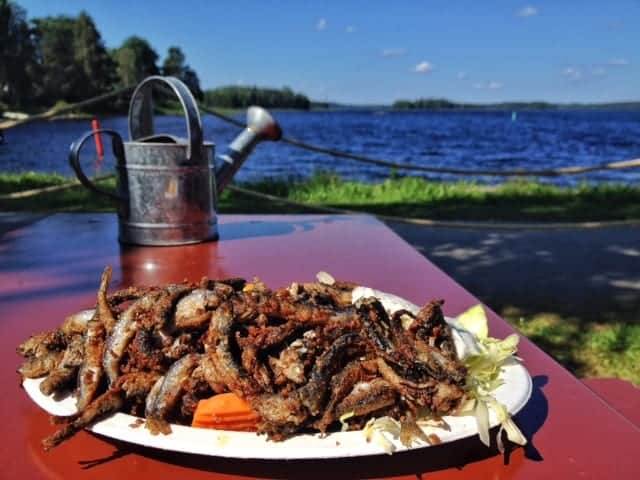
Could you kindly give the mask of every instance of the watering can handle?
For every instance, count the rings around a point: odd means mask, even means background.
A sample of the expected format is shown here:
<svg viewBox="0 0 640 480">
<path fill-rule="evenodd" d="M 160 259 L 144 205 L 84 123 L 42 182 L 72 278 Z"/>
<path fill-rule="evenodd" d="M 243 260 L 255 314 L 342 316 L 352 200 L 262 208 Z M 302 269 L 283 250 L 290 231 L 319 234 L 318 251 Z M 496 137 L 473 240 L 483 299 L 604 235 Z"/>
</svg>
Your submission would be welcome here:
<svg viewBox="0 0 640 480">
<path fill-rule="evenodd" d="M 154 134 L 153 121 L 153 107 L 151 95 L 153 84 L 159 84 L 166 87 L 168 85 L 173 93 L 177 96 L 183 108 L 187 125 L 187 131 L 189 139 L 187 154 L 187 160 L 190 161 L 194 155 L 199 156 L 202 148 L 203 138 L 202 125 L 196 101 L 187 86 L 177 78 L 166 76 L 151 76 L 142 81 L 135 90 L 132 96 L 129 109 L 129 131 L 132 142 L 140 138 L 149 136 Z"/>
<path fill-rule="evenodd" d="M 115 158 L 116 156 L 117 166 L 124 166 L 124 149 L 121 137 L 117 132 L 109 129 L 99 129 L 95 131 L 89 131 L 83 135 L 80 139 L 71 144 L 69 155 L 70 164 L 81 184 L 93 192 L 106 196 L 118 202 L 123 200 L 120 196 L 96 186 L 84 173 L 80 164 L 80 151 L 85 143 L 96 134 L 108 134 L 113 140 L 112 145 Z"/>
</svg>

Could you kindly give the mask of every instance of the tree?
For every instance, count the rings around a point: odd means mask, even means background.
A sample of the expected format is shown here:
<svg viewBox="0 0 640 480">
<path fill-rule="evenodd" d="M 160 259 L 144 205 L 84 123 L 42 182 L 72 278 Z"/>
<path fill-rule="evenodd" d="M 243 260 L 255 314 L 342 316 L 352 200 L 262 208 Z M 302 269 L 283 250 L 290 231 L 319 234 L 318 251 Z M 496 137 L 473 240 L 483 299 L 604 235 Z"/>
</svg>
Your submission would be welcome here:
<svg viewBox="0 0 640 480">
<path fill-rule="evenodd" d="M 128 37 L 119 48 L 108 52 L 93 19 L 83 10 L 77 17 L 63 16 L 52 16 L 34 19 L 29 24 L 25 10 L 10 0 L 0 0 L 0 104 L 1 108 L 26 106 L 30 104 L 50 106 L 58 101 L 75 102 L 87 99 L 109 91 L 118 86 L 134 86 L 147 77 L 158 74 L 158 55 L 145 39 L 135 36 Z M 178 46 L 169 48 L 162 70 L 167 75 L 173 75 L 181 79 L 191 90 L 196 98 L 203 98 L 197 73 L 185 63 L 185 55 Z M 99 108 L 117 109 L 124 108 L 126 100 L 123 96 Z"/>
<path fill-rule="evenodd" d="M 74 57 L 83 75 L 83 87 L 80 93 L 83 98 L 93 97 L 111 89 L 116 80 L 115 63 L 108 54 L 100 35 L 91 17 L 83 10 L 75 21 L 74 30 L 74 40 L 73 45 Z"/>
<path fill-rule="evenodd" d="M 42 93 L 40 99 L 42 103 L 49 104 L 54 100 L 64 100 L 70 102 L 81 101 L 86 81 L 83 70 L 76 60 L 74 49 L 74 41 L 75 19 L 67 16 L 57 16 L 32 20 L 35 27 L 35 38 L 40 64 L 42 68 Z"/>
<path fill-rule="evenodd" d="M 166 58 L 165 59 L 162 68 L 163 75 L 170 76 L 181 77 L 185 66 L 185 55 L 179 47 L 173 46 L 168 49 Z"/>
<path fill-rule="evenodd" d="M 436 98 L 421 98 L 414 101 L 404 100 L 399 100 L 393 103 L 392 108 L 396 109 L 405 110 L 422 109 L 420 110 L 439 109 L 457 109 L 464 108 L 464 104 L 460 104 L 454 103 L 446 99 Z"/>
<path fill-rule="evenodd" d="M 191 91 L 194 96 L 198 99 L 202 99 L 204 95 L 201 89 L 199 79 L 197 73 L 189 66 L 185 63 L 186 57 L 180 48 L 176 46 L 170 46 L 167 52 L 167 55 L 163 63 L 162 71 L 163 75 L 176 77 L 183 81 Z"/>
<path fill-rule="evenodd" d="M 145 78 L 152 75 L 157 75 L 159 72 L 156 62 L 158 59 L 158 55 L 145 39 L 135 36 L 131 36 L 125 40 L 121 47 L 115 50 L 112 54 L 117 66 L 117 70 L 120 81 L 123 86 L 129 86 L 137 84 Z"/>
<path fill-rule="evenodd" d="M 251 105 L 258 105 L 268 108 L 289 108 L 307 110 L 311 107 L 311 101 L 303 94 L 293 92 L 289 87 L 278 90 L 279 89 L 239 86 L 227 86 L 205 91 L 205 102 L 207 105 L 226 108 L 245 108 Z"/>
<path fill-rule="evenodd" d="M 6 0 L 0 0 L 0 102 L 6 103 L 8 106 L 20 108 L 26 105 L 38 89 L 34 82 L 37 76 L 37 64 L 35 60 L 36 53 L 31 29 L 27 23 L 25 10 L 14 3 Z"/>
</svg>

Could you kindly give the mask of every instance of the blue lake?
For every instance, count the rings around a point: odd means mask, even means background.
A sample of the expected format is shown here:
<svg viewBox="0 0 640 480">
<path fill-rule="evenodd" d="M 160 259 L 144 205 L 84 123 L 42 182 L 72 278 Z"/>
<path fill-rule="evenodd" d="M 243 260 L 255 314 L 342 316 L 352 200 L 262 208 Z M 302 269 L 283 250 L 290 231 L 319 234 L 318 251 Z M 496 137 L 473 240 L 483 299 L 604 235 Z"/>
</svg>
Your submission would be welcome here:
<svg viewBox="0 0 640 480">
<path fill-rule="evenodd" d="M 286 135 L 312 144 L 393 161 L 421 165 L 470 169 L 537 169 L 576 165 L 592 165 L 640 157 L 640 112 L 606 112 L 554 111 L 519 112 L 514 122 L 511 112 L 359 112 L 275 112 Z M 32 170 L 72 175 L 67 158 L 70 143 L 91 127 L 89 120 L 59 120 L 25 125 L 5 132 L 6 143 L 0 146 L 0 171 L 15 172 Z M 389 177 L 389 169 L 307 151 L 283 144 L 264 143 L 259 145 L 237 175 L 237 179 L 243 181 L 273 177 L 300 178 L 319 170 L 332 171 L 347 179 L 377 181 Z M 584 181 L 592 182 L 637 183 L 640 179 L 640 169 L 599 172 L 548 180 L 562 184 L 571 184 Z M 203 117 L 205 138 L 216 143 L 219 152 L 238 134 L 238 128 L 208 115 Z M 178 116 L 156 117 L 156 132 L 185 135 L 184 119 Z M 108 158 L 102 163 L 96 162 L 94 146 L 89 142 L 84 161 L 89 173 L 111 171 L 113 159 Z M 101 127 L 115 129 L 127 139 L 127 118 L 123 116 L 101 119 Z M 461 177 L 400 171 L 407 174 L 447 180 Z M 479 181 L 495 182 L 497 178 L 479 177 Z"/>
</svg>

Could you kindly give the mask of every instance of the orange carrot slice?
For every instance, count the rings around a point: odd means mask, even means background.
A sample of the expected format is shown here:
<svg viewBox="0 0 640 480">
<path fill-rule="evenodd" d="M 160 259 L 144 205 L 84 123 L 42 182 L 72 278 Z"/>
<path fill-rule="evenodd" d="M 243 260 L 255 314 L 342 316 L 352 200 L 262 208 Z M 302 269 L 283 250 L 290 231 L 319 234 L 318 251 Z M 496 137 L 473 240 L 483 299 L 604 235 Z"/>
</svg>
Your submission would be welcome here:
<svg viewBox="0 0 640 480">
<path fill-rule="evenodd" d="M 225 393 L 216 395 L 210 398 L 199 401 L 193 416 L 192 425 L 194 427 L 241 431 L 256 431 L 259 417 L 245 400 L 233 393 Z"/>
</svg>

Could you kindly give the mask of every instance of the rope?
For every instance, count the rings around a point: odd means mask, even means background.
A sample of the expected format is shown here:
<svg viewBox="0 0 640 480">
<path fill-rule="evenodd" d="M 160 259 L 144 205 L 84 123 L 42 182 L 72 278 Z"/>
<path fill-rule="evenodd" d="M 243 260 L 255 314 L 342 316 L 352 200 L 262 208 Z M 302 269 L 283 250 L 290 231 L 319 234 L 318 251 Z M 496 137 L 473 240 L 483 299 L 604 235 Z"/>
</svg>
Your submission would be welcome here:
<svg viewBox="0 0 640 480">
<path fill-rule="evenodd" d="M 363 163 L 400 170 L 407 170 L 446 174 L 474 176 L 529 176 L 548 177 L 564 175 L 573 175 L 606 170 L 615 170 L 640 167 L 640 158 L 603 164 L 594 166 L 572 166 L 553 169 L 523 170 L 495 170 L 473 169 L 461 169 L 442 167 L 434 167 L 395 162 L 370 157 L 331 149 L 307 143 L 293 138 L 283 137 L 280 141 L 292 146 L 336 157 L 349 159 Z M 6 129 L 40 120 L 46 120 L 70 111 L 81 109 L 123 94 L 133 89 L 135 86 L 127 86 L 99 96 L 69 105 L 53 108 L 40 114 L 32 115 L 23 119 L 11 120 L 0 123 L 0 129 Z M 199 108 L 221 120 L 242 128 L 246 127 L 245 123 L 217 111 L 199 103 Z"/>
<path fill-rule="evenodd" d="M 226 188 L 236 193 L 272 202 L 320 212 L 348 215 L 373 215 L 383 221 L 409 224 L 422 227 L 468 229 L 503 230 L 550 230 L 573 229 L 590 229 L 614 227 L 633 227 L 640 226 L 640 219 L 606 221 L 574 222 L 491 222 L 442 220 L 413 218 L 371 213 L 364 211 L 353 210 L 305 203 L 228 184 Z M 63 184 L 0 195 L 0 200 L 18 199 L 32 197 L 40 194 L 72 188 L 81 185 L 77 179 Z M 94 182 L 116 177 L 112 174 L 93 178 Z"/>
<path fill-rule="evenodd" d="M 573 175 L 604 170 L 614 170 L 640 167 L 640 158 L 603 164 L 594 166 L 572 166 L 553 169 L 523 170 L 495 170 L 473 169 L 460 169 L 441 167 L 434 167 L 394 162 L 327 148 L 311 144 L 295 139 L 283 136 L 281 141 L 292 146 L 316 152 L 369 164 L 401 170 L 410 170 L 445 174 L 477 176 L 483 175 L 488 176 L 543 176 L 548 177 L 564 175 Z M 242 122 L 214 110 L 204 105 L 199 105 L 201 110 L 231 124 L 244 128 L 246 125 Z"/>
<path fill-rule="evenodd" d="M 22 119 L 10 120 L 4 122 L 0 122 L 0 129 L 7 129 L 36 121 L 47 120 L 59 115 L 75 110 L 77 110 L 88 107 L 106 100 L 116 97 L 132 90 L 136 87 L 134 86 L 128 86 L 83 101 L 68 105 L 53 107 L 47 111 L 39 114 L 32 115 Z"/>
<path fill-rule="evenodd" d="M 215 117 L 226 122 L 242 128 L 246 128 L 246 124 L 244 122 L 237 120 L 232 117 L 228 116 L 206 106 L 198 102 L 198 107 L 203 111 L 210 114 Z"/>
<path fill-rule="evenodd" d="M 259 192 L 228 184 L 226 188 L 237 193 L 260 199 L 302 208 L 329 213 L 355 215 L 373 215 L 382 221 L 402 223 L 425 227 L 466 229 L 539 230 L 586 229 L 627 226 L 640 226 L 640 219 L 605 221 L 575 222 L 494 222 L 458 221 L 427 219 L 421 219 L 380 214 L 372 214 L 368 212 L 316 205 L 300 202 L 269 194 Z"/>
<path fill-rule="evenodd" d="M 81 185 L 80 181 L 76 179 L 60 184 L 26 190 L 4 194 L 0 194 L 0 200 L 9 200 L 27 198 L 39 195 L 43 193 L 46 193 L 64 190 Z M 106 180 L 115 177 L 115 174 L 101 176 L 92 178 L 93 182 Z"/>
</svg>

